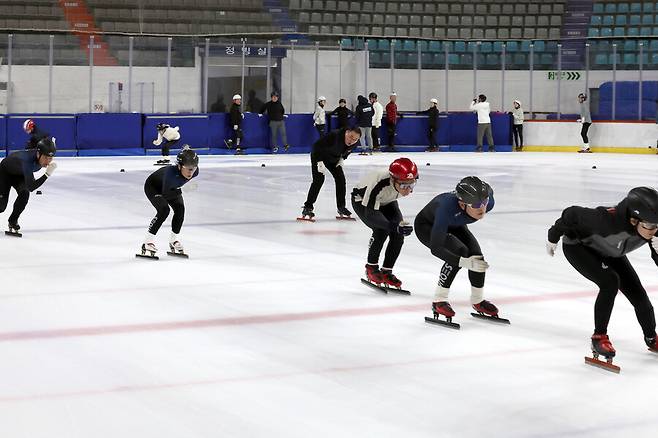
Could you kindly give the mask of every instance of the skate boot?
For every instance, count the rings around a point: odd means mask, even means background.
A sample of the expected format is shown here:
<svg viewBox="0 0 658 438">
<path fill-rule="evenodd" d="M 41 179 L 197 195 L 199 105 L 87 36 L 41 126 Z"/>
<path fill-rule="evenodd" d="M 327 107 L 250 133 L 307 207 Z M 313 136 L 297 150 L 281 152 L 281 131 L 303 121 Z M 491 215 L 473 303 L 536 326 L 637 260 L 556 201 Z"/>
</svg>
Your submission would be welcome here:
<svg viewBox="0 0 658 438">
<path fill-rule="evenodd" d="M 136 254 L 137 257 L 158 260 L 158 257 L 156 256 L 157 250 L 156 245 L 152 242 L 146 242 L 142 244 L 141 250 L 141 254 Z"/>
<path fill-rule="evenodd" d="M 315 221 L 314 217 L 315 215 L 313 211 L 313 207 L 308 207 L 304 206 L 302 210 L 302 212 L 301 216 L 297 218 L 297 220 L 301 220 L 313 222 Z"/>
<path fill-rule="evenodd" d="M 372 283 L 379 285 L 383 282 L 383 278 L 382 273 L 379 269 L 379 266 L 377 265 L 366 264 L 365 267 L 367 280 Z"/>
<path fill-rule="evenodd" d="M 487 300 L 484 300 L 479 303 L 472 305 L 473 309 L 480 314 L 482 314 L 493 317 L 498 317 L 498 311 L 497 307 Z"/>
<path fill-rule="evenodd" d="M 338 207 L 337 210 L 338 216 L 336 216 L 336 219 L 343 220 L 353 220 L 355 219 L 351 217 L 352 213 L 352 212 L 347 209 L 347 208 L 343 206 L 344 207 Z"/>
<path fill-rule="evenodd" d="M 645 337 L 645 342 L 648 347 L 650 351 L 657 352 L 658 354 L 658 337 L 654 336 L 649 338 Z"/>
<path fill-rule="evenodd" d="M 11 221 L 11 219 L 8 223 L 8 231 L 5 232 L 6 235 L 8 235 L 16 237 L 22 237 L 22 235 L 19 231 L 21 227 L 20 226 L 17 221 Z"/>
<path fill-rule="evenodd" d="M 449 322 L 455 313 L 450 304 L 446 301 L 439 302 L 432 302 L 432 310 L 435 316 L 442 315 L 446 317 Z"/>
<path fill-rule="evenodd" d="M 272 149 L 272 153 L 278 153 L 278 146 L 274 146 Z"/>
<path fill-rule="evenodd" d="M 585 357 L 585 363 L 594 366 L 616 373 L 620 373 L 620 367 L 613 364 L 613 359 L 615 356 L 616 352 L 609 339 L 608 335 L 604 334 L 594 334 L 591 338 L 592 357 Z M 605 362 L 599 359 L 600 354 L 605 357 Z"/>
<path fill-rule="evenodd" d="M 228 150 L 233 148 L 233 140 L 231 139 L 227 139 L 229 140 L 224 140 L 225 144 Z"/>
<path fill-rule="evenodd" d="M 392 270 L 382 269 L 381 274 L 382 281 L 386 287 L 391 287 L 401 289 L 402 282 L 392 273 Z"/>
<path fill-rule="evenodd" d="M 188 258 L 188 256 L 184 251 L 184 249 L 182 243 L 178 240 L 176 240 L 169 243 L 170 252 L 169 250 L 167 254 L 171 256 L 176 256 L 186 258 Z"/>
<path fill-rule="evenodd" d="M 287 152 L 289 148 L 289 146 L 290 145 L 286 144 L 284 146 L 284 151 Z"/>
</svg>

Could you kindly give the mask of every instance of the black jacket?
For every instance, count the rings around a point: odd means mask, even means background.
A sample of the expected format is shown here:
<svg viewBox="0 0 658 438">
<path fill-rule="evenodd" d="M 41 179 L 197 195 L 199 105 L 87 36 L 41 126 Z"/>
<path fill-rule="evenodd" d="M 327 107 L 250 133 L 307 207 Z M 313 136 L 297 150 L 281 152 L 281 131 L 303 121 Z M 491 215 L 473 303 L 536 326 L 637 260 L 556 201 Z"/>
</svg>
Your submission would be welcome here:
<svg viewBox="0 0 658 438">
<path fill-rule="evenodd" d="M 429 128 L 434 128 L 434 129 L 438 128 L 439 124 L 439 110 L 434 106 L 433 106 L 427 110 L 418 112 L 417 114 L 424 114 L 428 115 L 428 124 Z"/>
<path fill-rule="evenodd" d="M 34 172 L 40 171 L 41 167 L 36 156 L 37 152 L 35 149 L 13 152 L 0 162 L 0 178 L 8 182 L 13 180 L 17 177 L 23 176 L 23 185 L 31 192 L 40 187 L 45 182 L 48 177 L 45 173 L 37 179 L 34 178 Z"/>
<path fill-rule="evenodd" d="M 283 121 L 285 112 L 284 108 L 280 101 L 275 102 L 269 101 L 264 105 L 260 111 L 261 114 L 267 112 L 268 118 L 269 116 L 270 121 Z"/>
<path fill-rule="evenodd" d="M 349 108 L 345 107 L 338 106 L 337 108 L 332 111 L 329 116 L 336 114 L 338 121 L 338 128 L 345 128 L 349 126 L 348 121 L 350 117 L 354 116 L 354 114 Z"/>
<path fill-rule="evenodd" d="M 242 122 L 242 114 L 240 110 L 240 106 L 235 103 L 234 102 L 231 106 L 230 111 L 230 122 L 231 128 L 232 130 L 233 126 L 238 125 L 238 130 L 241 126 Z"/>
<path fill-rule="evenodd" d="M 315 142 L 312 147 L 311 156 L 316 161 L 322 161 L 326 164 L 336 164 L 341 158 L 346 159 L 351 152 L 353 147 L 345 144 L 345 135 L 346 129 L 338 129 L 329 133 Z"/>
<path fill-rule="evenodd" d="M 26 145 L 26 149 L 34 149 L 36 148 L 38 143 L 41 139 L 49 137 L 49 134 L 44 131 L 40 130 L 37 126 L 35 126 Z"/>
<path fill-rule="evenodd" d="M 359 103 L 355 110 L 355 116 L 359 127 L 372 127 L 372 120 L 374 113 L 372 105 L 368 101 L 365 97 L 360 95 L 358 98 Z"/>
<path fill-rule="evenodd" d="M 569 207 L 563 211 L 561 216 L 548 231 L 548 240 L 556 244 L 563 235 L 563 244 L 580 244 L 590 248 L 605 257 L 621 257 L 649 242 L 640 236 L 636 231 L 636 227 L 630 224 L 630 216 L 626 199 L 613 208 L 600 207 L 594 208 L 588 208 L 576 206 Z M 658 266 L 658 255 L 650 244 L 652 258 Z"/>
</svg>

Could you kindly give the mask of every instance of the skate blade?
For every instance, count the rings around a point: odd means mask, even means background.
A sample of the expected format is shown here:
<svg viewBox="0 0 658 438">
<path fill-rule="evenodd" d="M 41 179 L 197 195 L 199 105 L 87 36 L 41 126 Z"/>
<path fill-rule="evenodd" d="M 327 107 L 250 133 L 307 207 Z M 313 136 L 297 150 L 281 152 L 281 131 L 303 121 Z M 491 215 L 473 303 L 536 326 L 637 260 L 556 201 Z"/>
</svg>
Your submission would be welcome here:
<svg viewBox="0 0 658 438">
<path fill-rule="evenodd" d="M 591 357 L 585 356 L 585 363 L 592 366 L 596 367 L 615 373 L 619 374 L 621 370 L 619 366 Z"/>
<path fill-rule="evenodd" d="M 171 164 L 169 163 L 154 163 L 154 166 L 165 166 Z"/>
<path fill-rule="evenodd" d="M 22 234 L 18 232 L 15 232 L 5 231 L 5 235 L 11 236 L 14 237 L 18 237 L 18 238 L 22 237 Z"/>
<path fill-rule="evenodd" d="M 365 279 L 361 278 L 361 282 L 366 285 L 380 292 L 387 294 L 389 290 L 389 289 L 382 286 L 380 286 Z"/>
<path fill-rule="evenodd" d="M 434 317 L 425 317 L 425 322 L 436 325 L 440 325 L 446 327 L 458 330 L 460 329 L 460 324 L 451 322 Z"/>
<path fill-rule="evenodd" d="M 311 222 L 315 222 L 316 220 L 312 218 L 301 217 L 297 217 L 296 220 L 299 221 Z"/>
<path fill-rule="evenodd" d="M 141 258 L 153 260 L 159 260 L 159 257 L 157 256 L 153 256 L 142 254 L 135 254 L 136 256 L 136 258 Z"/>
<path fill-rule="evenodd" d="M 339 220 L 356 221 L 356 219 L 352 217 L 348 216 L 336 216 L 336 219 Z"/>
<path fill-rule="evenodd" d="M 182 258 L 188 259 L 189 257 L 189 255 L 184 253 L 179 253 L 168 251 L 167 250 L 167 254 L 170 256 Z"/>
<path fill-rule="evenodd" d="M 472 316 L 479 319 L 486 320 L 492 322 L 504 324 L 511 324 L 509 320 L 504 318 L 496 317 L 472 312 L 471 315 Z"/>
<path fill-rule="evenodd" d="M 407 290 L 390 287 L 381 285 L 381 286 L 369 281 L 366 279 L 361 278 L 361 282 L 384 293 L 388 293 L 388 292 L 406 295 L 411 295 L 411 292 Z"/>
<path fill-rule="evenodd" d="M 658 353 L 658 349 L 652 348 L 648 348 L 648 351 L 655 353 Z"/>
</svg>

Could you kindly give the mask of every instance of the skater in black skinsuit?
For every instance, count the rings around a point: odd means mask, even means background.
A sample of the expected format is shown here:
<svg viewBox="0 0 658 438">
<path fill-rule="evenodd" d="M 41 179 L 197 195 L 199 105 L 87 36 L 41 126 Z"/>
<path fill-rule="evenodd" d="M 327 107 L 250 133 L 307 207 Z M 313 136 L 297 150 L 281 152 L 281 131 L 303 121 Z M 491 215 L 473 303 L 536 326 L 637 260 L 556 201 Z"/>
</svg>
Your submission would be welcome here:
<svg viewBox="0 0 658 438">
<path fill-rule="evenodd" d="M 462 178 L 455 191 L 443 193 L 437 196 L 424 207 L 416 217 L 414 226 L 416 234 L 420 241 L 431 250 L 432 254 L 444 261 L 435 295 L 435 301 L 432 305 L 433 312 L 451 318 L 456 314 L 448 302 L 449 289 L 460 268 L 467 268 L 471 287 L 471 304 L 476 311 L 491 316 L 498 316 L 498 309 L 490 302 L 483 299 L 483 289 L 486 271 L 489 266 L 484 259 L 478 241 L 466 226 L 483 218 L 494 206 L 493 190 L 487 183 L 474 176 Z"/>
<path fill-rule="evenodd" d="M 56 148 L 51 139 L 46 137 L 41 139 L 35 149 L 14 152 L 0 162 L 0 213 L 6 210 L 10 190 L 13 186 L 17 193 L 17 197 L 14 203 L 12 212 L 8 219 L 10 232 L 17 233 L 20 228 L 18 220 L 28 202 L 30 193 L 40 187 L 54 172 L 57 166 L 53 159 L 56 153 Z M 43 168 L 47 169 L 45 173 L 36 180 L 33 174 Z"/>
<path fill-rule="evenodd" d="M 32 119 L 28 119 L 24 121 L 23 126 L 24 132 L 30 136 L 30 138 L 26 144 L 26 149 L 35 149 L 41 139 L 51 137 L 48 133 L 39 129 L 36 124 Z"/>
<path fill-rule="evenodd" d="M 178 236 L 183 223 L 185 210 L 181 187 L 199 174 L 198 164 L 199 160 L 198 155 L 185 144 L 183 150 L 178 154 L 176 165 L 169 165 L 161 168 L 151 174 L 145 181 L 144 190 L 147 197 L 157 211 L 156 215 L 150 223 L 142 248 L 142 254 L 149 252 L 153 256 L 158 251 L 154 243 L 157 232 L 173 208 L 174 213 L 172 221 L 172 231 L 169 242 L 171 252 L 183 253 L 183 247 Z"/>
<path fill-rule="evenodd" d="M 351 212 L 345 208 L 346 182 L 342 166 L 344 161 L 350 154 L 354 145 L 360 138 L 360 128 L 348 128 L 333 131 L 319 139 L 313 144 L 311 153 L 312 181 L 302 212 L 302 218 L 309 219 L 314 218 L 313 207 L 324 181 L 324 171 L 329 171 L 334 178 L 336 186 L 336 199 L 338 214 L 343 217 L 351 217 Z"/>
<path fill-rule="evenodd" d="M 636 316 L 644 334 L 645 343 L 651 348 L 656 349 L 656 324 L 653 308 L 646 291 L 642 285 L 626 254 L 654 240 L 649 246 L 652 259 L 658 266 L 658 256 L 655 237 L 658 226 L 658 193 L 655 189 L 647 187 L 635 187 L 616 207 L 610 208 L 603 207 L 589 208 L 574 206 L 565 209 L 560 217 L 548 231 L 547 251 L 550 256 L 554 255 L 558 242 L 562 237 L 564 254 L 571 265 L 582 275 L 597 285 L 599 290 L 594 309 L 595 330 L 592 338 L 592 348 L 596 352 L 607 357 L 614 357 L 615 351 L 607 334 L 607 329 L 617 291 L 621 291 L 634 307 Z"/>
<path fill-rule="evenodd" d="M 376 171 L 369 174 L 353 189 L 351 197 L 353 208 L 365 225 L 372 229 L 366 267 L 366 275 L 369 281 L 378 285 L 382 283 L 387 287 L 401 288 L 402 283 L 392 272 L 395 263 L 401 251 L 405 236 L 410 235 L 413 230 L 412 226 L 405 222 L 398 206 L 397 198 L 408 196 L 412 193 L 418 176 L 417 165 L 407 158 L 399 158 L 392 162 L 388 169 Z M 379 269 L 379 257 L 384 244 L 388 238 L 388 243 L 382 269 Z"/>
</svg>

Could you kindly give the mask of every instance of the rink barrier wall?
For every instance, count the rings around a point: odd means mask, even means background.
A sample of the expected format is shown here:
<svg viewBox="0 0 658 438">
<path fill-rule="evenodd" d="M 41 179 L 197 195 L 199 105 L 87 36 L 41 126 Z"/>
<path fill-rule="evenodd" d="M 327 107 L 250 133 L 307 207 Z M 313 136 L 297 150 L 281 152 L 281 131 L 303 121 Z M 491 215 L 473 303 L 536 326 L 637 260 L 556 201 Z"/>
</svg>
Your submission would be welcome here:
<svg viewBox="0 0 658 438">
<path fill-rule="evenodd" d="M 151 143 L 157 136 L 155 126 L 160 122 L 180 127 L 181 141 L 171 153 L 176 153 L 183 144 L 189 144 L 201 154 L 233 154 L 225 145 L 224 140 L 230 138 L 232 131 L 227 113 L 200 114 L 84 113 L 80 114 L 12 114 L 0 118 L 5 126 L 4 130 L 0 127 L 0 138 L 8 151 L 23 149 L 28 139 L 22 128 L 23 121 L 27 118 L 33 118 L 40 128 L 57 138 L 58 154 L 65 156 L 144 155 L 160 155 L 160 149 Z M 474 151 L 476 139 L 477 117 L 473 112 L 441 114 L 436 138 L 442 150 L 459 151 Z M 407 112 L 397 123 L 395 147 L 400 151 L 424 151 L 428 144 L 428 119 L 426 115 Z M 312 114 L 290 114 L 285 119 L 290 153 L 308 153 L 312 144 L 320 138 L 313 124 Z M 242 145 L 247 153 L 269 153 L 270 139 L 269 121 L 267 117 L 245 112 L 242 127 L 244 135 Z M 511 151 L 511 116 L 505 113 L 491 113 L 492 127 L 496 149 L 500 151 Z M 383 146 L 387 144 L 387 131 L 385 122 L 380 129 L 380 141 Z M 331 121 L 330 128 L 337 128 L 335 117 Z M 277 140 L 278 145 L 283 146 L 282 140 Z"/>
<path fill-rule="evenodd" d="M 7 147 L 7 118 L 5 117 L 0 117 L 0 157 L 4 157 L 6 155 Z"/>
<path fill-rule="evenodd" d="M 590 127 L 588 133 L 590 148 L 593 152 L 647 154 L 655 154 L 658 137 L 658 125 L 652 122 L 636 121 L 622 121 L 595 121 Z M 582 140 L 580 133 L 582 124 L 574 120 L 560 120 L 558 121 L 525 121 L 524 126 L 524 150 L 528 151 L 549 152 L 575 152 L 581 148 Z"/>
</svg>

